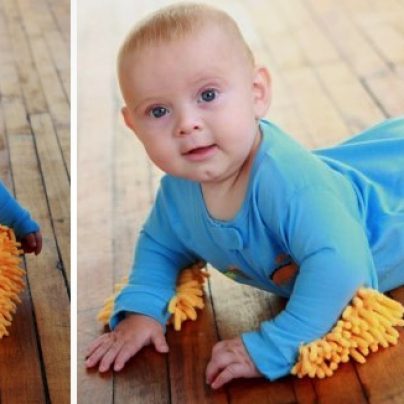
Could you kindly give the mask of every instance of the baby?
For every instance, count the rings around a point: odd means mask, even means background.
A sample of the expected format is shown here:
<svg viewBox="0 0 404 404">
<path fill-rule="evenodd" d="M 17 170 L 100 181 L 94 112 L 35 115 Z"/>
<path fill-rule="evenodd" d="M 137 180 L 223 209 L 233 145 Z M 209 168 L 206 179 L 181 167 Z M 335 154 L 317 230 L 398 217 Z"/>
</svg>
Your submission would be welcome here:
<svg viewBox="0 0 404 404">
<path fill-rule="evenodd" d="M 139 24 L 129 35 L 120 50 L 118 64 L 119 81 L 125 103 L 122 112 L 126 124 L 142 142 L 151 160 L 167 174 L 162 180 L 155 203 L 139 237 L 133 267 L 128 284 L 117 297 L 110 324 L 112 331 L 97 338 L 88 349 L 86 367 L 98 365 L 101 373 L 112 367 L 117 372 L 144 346 L 152 343 L 158 352 L 168 352 L 168 347 L 164 334 L 168 317 L 167 303 L 175 293 L 176 279 L 180 270 L 195 261 L 205 260 L 222 272 L 231 271 L 233 279 L 288 298 L 286 309 L 273 319 L 262 323 L 259 329 L 216 344 L 206 370 L 206 381 L 215 389 L 235 378 L 264 376 L 272 380 L 288 374 L 296 361 L 299 345 L 317 339 L 328 332 L 359 287 L 366 286 L 385 291 L 404 284 L 404 119 L 389 120 L 335 147 L 311 152 L 303 148 L 273 123 L 263 120 L 271 102 L 271 79 L 267 68 L 255 64 L 253 56 L 233 20 L 223 12 L 204 5 L 181 4 L 163 9 Z"/>
<path fill-rule="evenodd" d="M 5 187 L 0 180 L 0 224 L 5 225 L 13 229 L 17 238 L 21 243 L 21 247 L 25 253 L 35 253 L 36 256 L 41 252 L 42 246 L 42 236 L 38 224 L 34 221 L 32 219 L 28 211 L 21 207 Z"/>
</svg>

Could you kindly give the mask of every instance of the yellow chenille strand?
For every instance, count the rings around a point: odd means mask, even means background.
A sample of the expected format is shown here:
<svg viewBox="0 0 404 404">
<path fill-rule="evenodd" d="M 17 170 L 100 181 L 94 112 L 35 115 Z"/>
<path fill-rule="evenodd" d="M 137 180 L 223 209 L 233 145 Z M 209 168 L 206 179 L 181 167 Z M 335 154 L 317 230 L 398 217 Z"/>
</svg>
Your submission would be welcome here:
<svg viewBox="0 0 404 404">
<path fill-rule="evenodd" d="M 108 325 L 109 321 L 110 318 L 114 310 L 114 302 L 116 297 L 122 289 L 126 286 L 128 281 L 128 277 L 124 277 L 121 281 L 122 282 L 117 283 L 114 288 L 114 293 L 105 300 L 102 308 L 97 315 L 97 320 L 101 322 L 104 326 Z"/>
<path fill-rule="evenodd" d="M 204 307 L 203 294 L 203 286 L 209 275 L 207 271 L 203 269 L 206 264 L 202 262 L 200 262 L 182 270 L 177 280 L 176 294 L 171 299 L 168 304 L 168 312 L 171 313 L 168 323 L 173 325 L 175 330 L 180 331 L 183 321 L 190 320 L 196 320 L 197 315 L 196 309 L 201 309 Z M 127 277 L 115 286 L 115 293 L 106 300 L 103 307 L 98 314 L 97 318 L 103 325 L 107 325 L 114 309 L 114 302 L 116 297 L 122 289 L 127 283 Z"/>
<path fill-rule="evenodd" d="M 194 321 L 197 317 L 197 313 L 196 309 L 203 309 L 204 307 L 203 294 L 204 296 L 203 286 L 209 275 L 207 271 L 203 269 L 204 263 L 200 262 L 195 264 L 192 266 L 183 270 L 182 271 L 177 281 L 176 295 L 170 300 L 168 307 L 168 312 L 172 314 L 168 323 L 174 325 L 174 329 L 178 331 L 181 330 L 182 323 L 190 319 Z"/>
<path fill-rule="evenodd" d="M 19 295 L 24 288 L 25 285 L 23 280 L 25 271 L 19 267 L 21 260 L 18 256 L 22 254 L 22 250 L 19 249 L 20 243 L 17 242 L 13 231 L 7 227 L 0 225 L 0 339 L 4 336 L 9 336 L 8 328 L 11 324 L 16 308 L 16 304 L 21 302 Z"/>
<path fill-rule="evenodd" d="M 347 363 L 351 358 L 362 364 L 366 362 L 366 358 L 370 352 L 376 352 L 380 346 L 385 348 L 398 343 L 399 332 L 393 326 L 404 326 L 403 314 L 404 307 L 398 302 L 373 289 L 361 288 L 357 292 L 351 303 L 345 308 L 340 319 L 332 330 L 322 338 L 301 346 L 299 350 L 298 361 L 290 372 L 300 378 L 305 376 L 321 378 L 332 376 L 341 363 Z"/>
</svg>

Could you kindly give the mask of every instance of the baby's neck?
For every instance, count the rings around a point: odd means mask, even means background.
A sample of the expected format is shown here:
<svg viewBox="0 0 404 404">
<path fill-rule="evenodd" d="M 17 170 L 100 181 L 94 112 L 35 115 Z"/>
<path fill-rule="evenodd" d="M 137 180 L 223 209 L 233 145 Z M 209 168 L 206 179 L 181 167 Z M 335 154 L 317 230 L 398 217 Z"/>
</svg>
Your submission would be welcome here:
<svg viewBox="0 0 404 404">
<path fill-rule="evenodd" d="M 203 196 L 206 207 L 211 217 L 220 220 L 227 221 L 233 219 L 242 207 L 246 194 L 249 183 L 251 171 L 255 157 L 257 151 L 260 143 L 261 135 L 252 149 L 247 159 L 235 174 L 223 181 L 217 182 L 202 183 L 201 186 Z"/>
</svg>

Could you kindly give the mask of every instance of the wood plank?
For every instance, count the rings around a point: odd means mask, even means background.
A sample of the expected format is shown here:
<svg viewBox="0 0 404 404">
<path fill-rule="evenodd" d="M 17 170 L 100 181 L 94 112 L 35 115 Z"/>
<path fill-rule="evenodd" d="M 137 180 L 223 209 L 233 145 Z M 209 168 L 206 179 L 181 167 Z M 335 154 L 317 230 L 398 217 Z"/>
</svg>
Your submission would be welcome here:
<svg viewBox="0 0 404 404">
<path fill-rule="evenodd" d="M 24 24 L 24 28 L 28 38 L 36 36 L 42 36 L 47 44 L 52 61 L 55 66 L 68 99 L 70 91 L 70 43 L 66 42 L 58 28 L 58 24 L 48 3 L 44 0 L 37 0 L 33 1 L 23 0 L 18 0 L 18 4 L 22 19 Z"/>
<path fill-rule="evenodd" d="M 11 189 L 12 182 L 11 181 L 11 175 L 9 165 L 9 158 L 8 147 L 5 129 L 5 124 L 3 114 L 2 106 L 0 101 L 0 178 L 4 185 L 9 189 Z"/>
<path fill-rule="evenodd" d="M 24 101 L 28 113 L 38 113 L 46 111 L 47 107 L 43 92 L 39 84 L 39 79 L 37 71 L 31 55 L 28 40 L 24 31 L 17 5 L 13 2 L 5 1 L 5 10 L 7 14 L 7 21 L 9 32 L 8 42 L 10 43 L 10 51 L 13 57 L 13 64 L 15 61 L 18 74 L 17 79 L 24 95 Z M 12 23 L 17 20 L 21 23 Z"/>
<path fill-rule="evenodd" d="M 52 2 L 47 1 L 53 15 L 57 23 L 58 28 L 62 34 L 66 44 L 70 44 L 70 0 L 62 0 L 60 1 L 50 1 Z"/>
<path fill-rule="evenodd" d="M 100 307 L 106 297 L 112 293 L 114 280 L 112 270 L 113 266 L 112 247 L 112 233 L 111 212 L 112 208 L 111 179 L 111 140 L 110 134 L 105 129 L 110 125 L 108 110 L 100 109 L 98 119 L 87 113 L 84 104 L 78 124 L 80 133 L 87 134 L 77 139 L 81 142 L 78 167 L 81 174 L 78 179 L 78 203 L 80 207 L 78 211 L 78 269 L 78 285 L 92 285 L 88 288 L 79 288 L 78 293 L 78 310 Z M 102 271 L 102 276 L 95 276 L 97 270 Z M 103 99 L 108 101 L 108 94 Z M 92 122 L 91 127 L 86 122 Z"/>
<path fill-rule="evenodd" d="M 339 112 L 323 89 L 321 84 L 311 68 L 303 67 L 289 72 L 285 77 L 293 91 L 293 96 L 296 100 L 298 109 L 304 122 L 308 128 L 310 136 L 310 147 L 317 147 L 335 144 L 340 139 L 348 135 L 349 133 L 340 116 Z M 321 119 L 319 119 L 319 111 L 321 111 Z"/>
<path fill-rule="evenodd" d="M 113 139 L 113 129 L 116 119 L 111 113 L 114 108 L 113 94 L 110 86 L 99 85 L 111 82 L 112 68 L 109 63 L 96 63 L 96 60 L 108 60 L 108 52 L 110 48 L 110 38 L 106 38 L 105 44 L 101 47 L 92 47 L 97 40 L 97 33 L 90 21 L 97 21 L 102 27 L 105 21 L 96 11 L 89 20 L 85 14 L 90 3 L 82 3 L 78 9 L 78 21 L 89 21 L 78 31 L 78 60 L 83 68 L 79 68 L 77 73 L 79 109 L 77 118 L 78 134 L 77 140 L 78 150 L 78 174 L 77 195 L 78 211 L 77 215 L 78 237 L 77 241 L 78 289 L 78 324 L 86 324 L 82 331 L 78 327 L 78 397 L 81 403 L 112 403 L 114 399 L 114 380 L 111 372 L 105 377 L 100 376 L 97 370 L 89 371 L 84 370 L 84 353 L 89 343 L 103 332 L 97 323 L 95 317 L 103 302 L 113 291 L 114 282 L 113 229 L 113 199 L 112 194 L 113 180 L 112 161 Z M 97 103 L 89 96 L 97 88 Z M 91 48 L 92 52 L 87 51 Z"/>
<path fill-rule="evenodd" d="M 339 113 L 323 91 L 314 72 L 307 66 L 306 59 L 302 52 L 299 64 L 286 67 L 278 57 L 278 52 L 282 53 L 283 51 L 277 41 L 277 37 L 272 37 L 270 29 L 266 19 L 267 14 L 272 14 L 272 18 L 281 18 L 279 13 L 273 12 L 272 8 L 264 13 L 265 7 L 260 1 L 261 8 L 247 10 L 253 16 L 260 31 L 266 46 L 271 54 L 289 91 L 288 96 L 294 100 L 299 116 L 304 123 L 304 127 L 307 128 L 309 142 L 311 147 L 320 145 L 326 142 L 322 139 L 326 133 L 329 141 L 331 141 L 342 134 L 346 134 L 346 128 L 340 122 Z M 283 35 L 289 37 L 288 41 L 293 41 L 293 37 L 284 20 L 285 25 Z M 324 130 L 333 125 L 333 132 L 331 133 Z M 323 120 L 318 119 L 318 111 L 321 111 Z"/>
<path fill-rule="evenodd" d="M 383 7 L 380 7 L 381 3 L 377 1 L 376 2 L 350 1 L 342 0 L 342 6 L 346 11 L 352 21 L 362 33 L 374 50 L 385 61 L 387 65 L 392 65 L 403 62 L 404 58 L 404 51 L 402 46 L 404 39 L 403 35 L 392 22 L 397 22 L 397 18 L 400 19 L 402 25 L 404 8 L 399 8 L 397 2 L 388 0 L 383 2 Z M 393 12 L 397 16 L 395 20 L 392 19 Z"/>
<path fill-rule="evenodd" d="M 293 36 L 294 40 L 299 46 L 308 63 L 312 65 L 319 65 L 325 63 L 335 62 L 340 59 L 339 55 L 335 47 L 330 41 L 315 21 L 312 16 L 303 5 L 300 0 L 283 1 L 275 0 L 276 5 L 285 20 L 285 23 Z"/>
<path fill-rule="evenodd" d="M 331 0 L 325 0 L 318 2 L 311 0 L 302 0 L 303 4 L 312 15 L 314 19 L 338 50 L 342 59 L 348 61 L 360 78 L 366 78 L 385 70 L 387 68 L 385 63 L 381 57 L 377 54 L 351 20 L 344 10 L 338 3 Z"/>
<path fill-rule="evenodd" d="M 66 96 L 68 101 L 70 100 L 70 47 L 67 46 L 58 30 L 52 30 L 48 31 L 44 34 L 45 38 L 45 41 L 50 50 L 53 62 L 57 70 L 57 73 L 62 84 L 64 92 Z"/>
<path fill-rule="evenodd" d="M 402 95 L 404 92 L 404 78 L 399 76 L 395 73 L 385 71 L 364 80 L 364 83 L 373 94 L 380 106 L 384 110 L 386 115 L 391 117 L 403 114 L 404 108 L 404 98 Z"/>
<path fill-rule="evenodd" d="M 4 366 L 0 366 L 0 388 L 2 403 L 7 403 L 26 402 L 28 397 L 34 402 L 45 402 L 49 397 L 47 391 L 47 386 L 46 377 L 43 377 L 41 369 L 42 354 L 39 350 L 40 345 L 37 337 L 33 315 L 33 307 L 29 290 L 27 286 L 21 296 L 22 303 L 18 305 L 17 311 L 14 315 L 12 324 L 9 328 L 10 335 L 2 339 L 0 345 L 0 354 L 1 360 Z"/>
<path fill-rule="evenodd" d="M 167 357 L 156 352 L 153 347 L 149 346 L 140 351 L 125 367 L 122 371 L 114 375 L 114 398 L 113 402 L 117 404 L 124 404 L 130 402 L 136 404 L 149 403 L 153 404 L 170 403 L 170 399 L 167 370 Z"/>
<path fill-rule="evenodd" d="M 13 64 L 8 63 L 6 64 L 0 64 L 0 91 L 2 95 L 1 99 L 4 116 L 4 121 L 6 132 L 11 135 L 30 132 L 30 127 L 26 117 L 25 107 L 20 96 L 20 89 L 17 72 Z"/>
<path fill-rule="evenodd" d="M 373 26 L 366 25 L 362 25 L 366 34 L 374 45 L 378 52 L 389 65 L 399 64 L 404 62 L 404 51 L 403 49 L 404 35 L 391 25 L 382 24 L 372 25 Z"/>
<path fill-rule="evenodd" d="M 77 404 L 108 404 L 113 403 L 113 387 L 112 389 L 113 379 L 112 372 L 108 372 L 104 375 L 100 375 L 97 369 L 87 370 L 84 363 L 85 356 L 87 347 L 94 339 L 100 335 L 102 331 L 102 327 L 96 324 L 95 319 L 99 308 L 84 310 L 77 311 L 77 339 L 78 343 L 77 350 Z"/>
<path fill-rule="evenodd" d="M 349 362 L 339 367 L 337 372 L 332 377 L 323 379 L 316 379 L 313 381 L 317 396 L 319 402 L 327 403 L 336 403 L 359 404 L 368 402 L 362 386 L 356 374 L 354 365 Z"/>
<path fill-rule="evenodd" d="M 58 144 L 56 135 L 49 114 L 35 114 L 30 117 L 38 155 L 41 162 L 41 169 L 46 191 L 47 198 L 51 214 L 52 222 L 57 241 L 57 245 L 61 256 L 60 269 L 65 275 L 68 283 L 70 286 L 70 192 L 68 179 L 63 162 L 63 158 Z"/>
<path fill-rule="evenodd" d="M 369 94 L 366 89 L 344 62 L 339 61 L 331 64 L 324 64 L 315 68 L 327 92 L 331 98 L 335 106 L 339 110 L 343 120 L 347 127 L 350 134 L 359 132 L 381 121 L 385 118 L 382 111 Z"/>
<path fill-rule="evenodd" d="M 284 21 L 278 18 L 276 14 L 268 13 L 269 20 L 267 20 L 267 15 L 262 11 L 266 3 L 259 0 L 254 0 L 250 7 L 246 7 L 246 3 L 242 2 L 243 10 L 244 14 L 249 16 L 256 32 L 255 36 L 255 40 L 251 42 L 252 50 L 255 56 L 257 64 L 266 66 L 269 70 L 271 76 L 272 98 L 271 105 L 266 117 L 283 127 L 287 132 L 296 134 L 298 140 L 304 143 L 308 137 L 308 129 L 298 109 L 297 101 L 293 96 L 292 90 L 285 79 L 282 68 L 277 64 L 273 49 L 269 47 L 266 39 L 274 34 L 279 35 L 284 31 Z M 257 13 L 251 13 L 251 9 L 257 10 Z M 250 31 L 254 28 L 250 27 Z"/>
<path fill-rule="evenodd" d="M 333 43 L 330 40 L 318 26 L 312 16 L 303 5 L 300 0 L 295 0 L 283 2 L 277 1 L 287 17 L 291 30 L 296 33 L 296 40 L 300 42 L 305 55 L 310 62 L 319 78 L 321 83 L 336 107 L 341 114 L 351 133 L 355 133 L 363 129 L 373 123 L 380 121 L 384 116 L 374 101 L 369 95 L 366 88 L 361 85 L 361 83 L 345 62 L 341 61 Z"/>
<path fill-rule="evenodd" d="M 21 296 L 22 302 L 18 307 L 12 325 L 9 329 L 10 335 L 0 340 L 0 355 L 2 366 L 0 366 L 0 395 L 2 404 L 24 403 L 29 401 L 33 403 L 44 403 L 49 398 L 46 393 L 46 380 L 42 380 L 41 367 L 41 355 L 38 349 L 38 343 L 35 332 L 35 328 L 32 313 L 33 308 L 28 287 L 26 288 Z"/>
<path fill-rule="evenodd" d="M 3 0 L 6 13 L 11 31 L 19 69 L 25 97 L 29 113 L 35 113 L 44 112 L 49 109 L 55 124 L 66 168 L 69 173 L 70 167 L 70 136 L 69 129 L 70 113 L 65 92 L 60 84 L 60 80 L 44 43 L 41 33 L 52 24 L 52 20 L 47 17 L 47 12 L 29 12 L 32 7 L 28 7 L 29 3 L 21 3 L 21 14 L 15 1 Z M 27 39 L 22 29 L 22 23 L 26 26 L 31 36 Z M 35 16 L 41 15 L 40 21 L 36 23 Z M 27 6 L 29 14 L 24 10 Z M 42 4 L 38 1 L 36 6 Z M 30 45 L 28 49 L 28 41 Z"/>
<path fill-rule="evenodd" d="M 377 353 L 370 354 L 365 365 L 356 364 L 358 374 L 363 385 L 370 403 L 389 402 L 399 403 L 404 401 L 404 332 L 404 328 L 400 327 L 396 329 L 400 332 L 399 342 L 396 346 L 385 349 L 381 348 Z M 404 287 L 400 287 L 388 293 L 391 297 L 404 304 Z"/>
<path fill-rule="evenodd" d="M 189 321 L 184 324 L 180 332 L 176 331 L 170 326 L 167 332 L 167 337 L 170 348 L 169 360 L 171 398 L 172 404 L 177 404 L 195 402 L 203 404 L 208 403 L 223 404 L 228 402 L 225 390 L 221 389 L 214 391 L 205 383 L 205 374 L 206 366 L 210 359 L 213 346 L 218 340 L 215 325 L 215 319 L 208 290 L 205 286 L 205 307 L 202 311 L 198 311 L 198 317 L 195 322 Z"/>
<path fill-rule="evenodd" d="M 70 173 L 70 135 L 69 131 L 70 125 L 70 111 L 66 96 L 54 66 L 50 57 L 43 38 L 39 37 L 31 37 L 31 47 L 39 74 L 42 87 L 44 91 L 50 114 L 51 114 L 55 127 L 67 172 Z"/>
<path fill-rule="evenodd" d="M 120 120 L 114 124 L 113 147 L 116 152 L 113 157 L 112 170 L 113 179 L 112 188 L 115 196 L 112 215 L 114 219 L 113 225 L 114 255 L 113 262 L 114 282 L 119 282 L 122 277 L 127 275 L 132 267 L 134 246 L 137 240 L 140 231 L 147 216 L 154 197 L 150 177 L 150 164 L 142 145 L 128 129 L 124 127 L 119 111 L 115 111 L 114 115 Z"/>
<path fill-rule="evenodd" d="M 324 30 L 338 48 L 343 58 L 352 68 L 364 85 L 383 111 L 384 115 L 389 116 L 394 116 L 400 114 L 404 109 L 404 103 L 402 95 L 404 86 L 403 81 L 395 72 L 392 72 L 385 60 L 375 50 L 367 40 L 364 35 L 351 20 L 344 10 L 330 0 L 325 0 L 322 2 L 315 2 L 312 0 L 307 0 L 307 5 L 314 18 L 318 20 Z"/>
<path fill-rule="evenodd" d="M 28 207 L 32 215 L 40 224 L 44 239 L 42 254 L 35 256 L 26 256 L 28 276 L 41 345 L 50 398 L 52 402 L 63 403 L 70 403 L 70 354 L 70 331 L 69 302 L 64 279 L 57 265 L 59 258 L 56 253 L 57 249 L 46 203 L 43 197 L 45 193 L 39 171 L 32 135 L 8 136 L 10 150 L 11 164 L 16 190 L 16 197 L 23 205 Z"/>
</svg>

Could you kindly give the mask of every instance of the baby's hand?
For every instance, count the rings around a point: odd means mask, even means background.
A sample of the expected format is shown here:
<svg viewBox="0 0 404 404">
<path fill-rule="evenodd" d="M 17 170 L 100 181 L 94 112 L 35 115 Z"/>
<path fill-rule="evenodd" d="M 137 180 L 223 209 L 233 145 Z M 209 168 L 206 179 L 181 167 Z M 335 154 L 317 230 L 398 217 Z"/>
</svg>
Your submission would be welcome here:
<svg viewBox="0 0 404 404">
<path fill-rule="evenodd" d="M 233 339 L 220 341 L 213 347 L 211 359 L 207 366 L 206 373 L 206 381 L 214 390 L 219 388 L 234 378 L 250 378 L 262 376 L 255 366 L 246 350 L 240 337 L 238 337 Z"/>
<path fill-rule="evenodd" d="M 93 367 L 99 363 L 99 372 L 107 372 L 113 364 L 113 371 L 120 371 L 124 366 L 126 362 L 144 347 L 152 343 L 157 351 L 163 353 L 168 352 L 168 346 L 163 332 L 163 328 L 160 323 L 150 317 L 138 314 L 128 314 L 126 318 L 120 322 L 116 328 L 112 331 L 102 335 L 92 342 L 88 348 L 85 363 L 88 368 Z"/>
<path fill-rule="evenodd" d="M 20 243 L 21 241 L 21 246 L 25 254 L 26 253 L 30 253 L 34 252 L 36 256 L 37 255 L 41 252 L 42 248 L 42 237 L 41 232 L 37 231 L 39 232 L 31 233 L 27 234 L 21 238 Z"/>
</svg>

